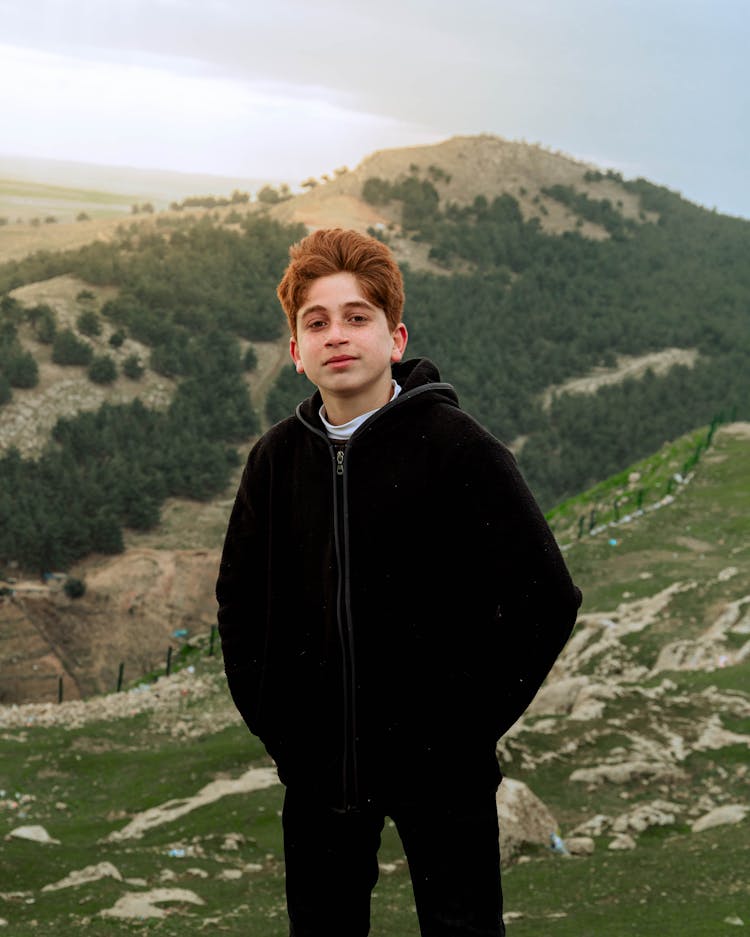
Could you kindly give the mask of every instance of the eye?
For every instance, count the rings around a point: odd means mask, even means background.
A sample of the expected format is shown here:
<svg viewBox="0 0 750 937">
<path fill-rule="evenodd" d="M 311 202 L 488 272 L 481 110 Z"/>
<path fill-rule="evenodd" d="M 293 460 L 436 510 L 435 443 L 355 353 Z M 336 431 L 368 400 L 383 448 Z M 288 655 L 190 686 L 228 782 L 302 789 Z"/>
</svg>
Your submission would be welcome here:
<svg viewBox="0 0 750 937">
<path fill-rule="evenodd" d="M 361 324 L 367 322 L 369 318 L 364 314 L 358 313 L 350 316 L 350 320 L 356 324 Z"/>
</svg>

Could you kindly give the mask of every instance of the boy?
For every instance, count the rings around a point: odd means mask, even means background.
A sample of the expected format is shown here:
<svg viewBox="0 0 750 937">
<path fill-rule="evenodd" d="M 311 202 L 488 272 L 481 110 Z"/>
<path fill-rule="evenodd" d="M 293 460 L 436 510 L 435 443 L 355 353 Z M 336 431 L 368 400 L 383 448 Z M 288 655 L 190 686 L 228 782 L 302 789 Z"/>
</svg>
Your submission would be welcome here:
<svg viewBox="0 0 750 937">
<path fill-rule="evenodd" d="M 459 408 L 456 394 L 427 359 L 402 361 L 407 342 L 401 273 L 385 244 L 350 230 L 316 231 L 290 249 L 291 260 L 277 291 L 291 328 L 291 359 L 318 389 L 293 415 L 270 429 L 251 451 L 230 520 L 218 579 L 219 623 L 229 687 L 240 713 L 274 759 L 286 789 L 283 813 L 287 898 L 292 937 L 364 937 L 369 931 L 370 895 L 378 876 L 377 851 L 385 816 L 393 818 L 407 854 L 422 937 L 504 935 L 495 793 L 500 780 L 495 742 L 525 710 L 570 634 L 580 602 L 553 537 L 506 448 Z"/>
</svg>

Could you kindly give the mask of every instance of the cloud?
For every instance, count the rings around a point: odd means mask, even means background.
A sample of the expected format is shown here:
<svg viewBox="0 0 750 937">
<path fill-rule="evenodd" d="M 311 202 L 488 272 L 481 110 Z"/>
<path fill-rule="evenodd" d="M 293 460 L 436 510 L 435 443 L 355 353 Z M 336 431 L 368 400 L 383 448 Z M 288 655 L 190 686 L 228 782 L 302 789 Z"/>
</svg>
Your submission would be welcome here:
<svg viewBox="0 0 750 937">
<path fill-rule="evenodd" d="M 140 62 L 99 61 L 0 45 L 0 90 L 0 102 L 6 127 L 25 128 L 13 135 L 12 148 L 35 156 L 56 156 L 83 161 L 248 176 L 276 176 L 296 183 L 308 175 L 326 172 L 343 163 L 354 164 L 374 148 L 437 141 L 437 134 L 388 116 L 352 110 L 323 87 L 268 80 L 242 82 L 208 73 L 200 64 L 194 68 L 190 61 L 139 56 Z"/>
</svg>

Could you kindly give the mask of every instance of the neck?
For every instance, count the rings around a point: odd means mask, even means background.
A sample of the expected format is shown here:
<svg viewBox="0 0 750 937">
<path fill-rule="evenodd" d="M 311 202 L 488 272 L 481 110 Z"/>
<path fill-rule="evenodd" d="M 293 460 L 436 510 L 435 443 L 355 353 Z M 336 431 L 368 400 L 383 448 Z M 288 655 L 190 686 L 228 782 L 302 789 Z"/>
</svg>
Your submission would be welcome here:
<svg viewBox="0 0 750 937">
<path fill-rule="evenodd" d="M 363 414 L 382 407 L 389 402 L 393 394 L 393 386 L 392 379 L 389 375 L 386 383 L 365 393 L 349 397 L 333 396 L 321 391 L 321 395 L 325 409 L 326 418 L 329 423 L 337 426 L 345 424 Z"/>
</svg>

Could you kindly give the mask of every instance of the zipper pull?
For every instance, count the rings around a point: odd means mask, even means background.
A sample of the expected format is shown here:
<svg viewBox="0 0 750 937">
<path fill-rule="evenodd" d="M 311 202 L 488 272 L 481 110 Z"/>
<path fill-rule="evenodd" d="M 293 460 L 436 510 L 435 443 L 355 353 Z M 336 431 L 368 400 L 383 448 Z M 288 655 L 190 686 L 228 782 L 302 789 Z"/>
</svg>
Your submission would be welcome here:
<svg viewBox="0 0 750 937">
<path fill-rule="evenodd" d="M 337 465 L 336 469 L 337 475 L 344 475 L 344 453 L 343 449 L 338 449 L 336 455 Z"/>
</svg>

